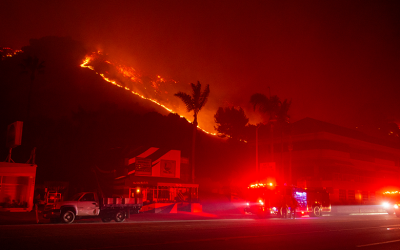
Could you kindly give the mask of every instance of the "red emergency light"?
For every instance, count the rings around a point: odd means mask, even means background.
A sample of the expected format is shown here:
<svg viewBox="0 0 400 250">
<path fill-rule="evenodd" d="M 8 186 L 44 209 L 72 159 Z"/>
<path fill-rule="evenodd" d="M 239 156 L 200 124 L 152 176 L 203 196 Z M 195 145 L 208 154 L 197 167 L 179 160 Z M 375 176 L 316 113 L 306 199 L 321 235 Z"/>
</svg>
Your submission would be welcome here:
<svg viewBox="0 0 400 250">
<path fill-rule="evenodd" d="M 385 191 L 387 192 L 383 192 L 383 194 L 397 194 L 400 192 L 398 191 Z"/>
<path fill-rule="evenodd" d="M 275 185 L 271 182 L 267 184 L 263 183 L 260 183 L 252 184 L 247 188 L 257 188 L 269 186 L 272 187 Z"/>
</svg>

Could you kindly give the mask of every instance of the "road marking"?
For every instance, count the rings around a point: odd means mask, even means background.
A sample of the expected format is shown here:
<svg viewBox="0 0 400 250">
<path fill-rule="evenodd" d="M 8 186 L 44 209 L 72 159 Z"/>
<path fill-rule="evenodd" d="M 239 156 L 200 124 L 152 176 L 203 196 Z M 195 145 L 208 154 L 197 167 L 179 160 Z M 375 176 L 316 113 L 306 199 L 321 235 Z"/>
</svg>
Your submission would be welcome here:
<svg viewBox="0 0 400 250">
<path fill-rule="evenodd" d="M 396 240 L 381 242 L 374 243 L 362 245 L 355 246 L 359 248 L 364 247 L 379 245 L 392 243 L 396 242 L 400 242 L 400 238 L 399 240 Z"/>
<path fill-rule="evenodd" d="M 351 216 L 364 215 L 383 215 L 388 213 L 381 213 L 375 212 L 377 213 L 352 213 L 348 214 Z"/>
</svg>

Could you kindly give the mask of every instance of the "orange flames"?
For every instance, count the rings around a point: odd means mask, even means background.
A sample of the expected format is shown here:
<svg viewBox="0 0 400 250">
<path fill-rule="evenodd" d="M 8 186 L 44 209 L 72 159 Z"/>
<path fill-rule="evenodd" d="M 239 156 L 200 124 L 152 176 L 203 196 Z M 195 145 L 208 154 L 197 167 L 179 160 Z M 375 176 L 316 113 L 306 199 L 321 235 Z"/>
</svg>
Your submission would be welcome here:
<svg viewBox="0 0 400 250">
<path fill-rule="evenodd" d="M 7 57 L 12 57 L 17 54 L 22 52 L 22 50 L 15 50 L 8 47 L 0 47 L 0 55 L 2 59 L 6 58 Z"/>
<path fill-rule="evenodd" d="M 178 107 L 174 107 L 168 97 L 168 94 L 175 94 L 170 92 L 171 86 L 176 84 L 177 82 L 173 80 L 167 80 L 158 75 L 155 79 L 146 79 L 137 71 L 133 68 L 104 59 L 105 56 L 100 52 L 96 52 L 86 56 L 86 57 L 80 67 L 91 69 L 101 76 L 104 80 L 116 86 L 124 89 L 141 98 L 155 103 L 169 112 L 178 114 Z M 217 134 L 206 131 L 198 126 L 199 129 L 208 134 L 215 135 Z M 185 118 L 188 122 L 192 123 L 187 117 L 180 115 L 180 117 Z M 99 71 L 94 65 L 95 63 L 100 69 Z M 123 76 L 121 81 L 120 75 Z M 115 70 L 117 72 L 111 72 Z"/>
</svg>

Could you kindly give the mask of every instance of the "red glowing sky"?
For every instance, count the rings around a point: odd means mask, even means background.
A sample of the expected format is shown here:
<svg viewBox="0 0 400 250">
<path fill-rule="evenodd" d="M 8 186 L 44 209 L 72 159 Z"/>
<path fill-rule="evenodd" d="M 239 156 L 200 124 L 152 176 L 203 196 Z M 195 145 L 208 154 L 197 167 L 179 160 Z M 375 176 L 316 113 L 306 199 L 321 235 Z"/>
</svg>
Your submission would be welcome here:
<svg viewBox="0 0 400 250">
<path fill-rule="evenodd" d="M 128 61 L 134 67 L 153 74 L 174 79 L 180 83 L 184 92 L 190 92 L 189 83 L 199 81 L 203 84 L 209 84 L 211 91 L 209 102 L 200 115 L 211 117 L 220 106 L 236 105 L 245 108 L 247 115 L 255 122 L 249 101 L 251 94 L 258 92 L 268 94 L 270 86 L 271 93 L 293 101 L 290 113 L 293 121 L 309 117 L 345 126 L 354 126 L 364 120 L 375 119 L 381 115 L 400 121 L 400 83 L 400 2 L 396 1 L 176 1 L 82 1 L 17 1 L 5 0 L 0 11 L 0 46 L 7 46 L 17 49 L 29 43 L 29 39 L 52 35 L 59 36 L 68 36 L 104 51 L 112 56 Z"/>
</svg>

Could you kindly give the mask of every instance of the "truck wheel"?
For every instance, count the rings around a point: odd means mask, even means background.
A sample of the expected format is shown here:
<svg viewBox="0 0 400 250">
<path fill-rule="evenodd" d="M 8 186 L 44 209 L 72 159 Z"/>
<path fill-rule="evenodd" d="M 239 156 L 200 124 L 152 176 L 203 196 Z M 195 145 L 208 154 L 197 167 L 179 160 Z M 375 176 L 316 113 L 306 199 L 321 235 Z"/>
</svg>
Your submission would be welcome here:
<svg viewBox="0 0 400 250">
<path fill-rule="evenodd" d="M 315 206 L 314 208 L 313 206 L 313 210 L 311 214 L 312 217 L 320 217 L 322 214 L 321 207 L 319 206 Z"/>
<path fill-rule="evenodd" d="M 110 222 L 111 220 L 111 218 L 109 217 L 103 217 L 101 218 L 103 222 Z"/>
<path fill-rule="evenodd" d="M 61 215 L 61 221 L 64 223 L 70 224 L 71 223 L 75 220 L 75 216 L 74 212 L 70 211 L 72 210 L 66 210 L 68 211 L 64 211 Z"/>
<path fill-rule="evenodd" d="M 120 211 L 116 213 L 115 217 L 115 221 L 118 222 L 123 222 L 125 219 L 125 213 L 122 211 Z"/>
</svg>

